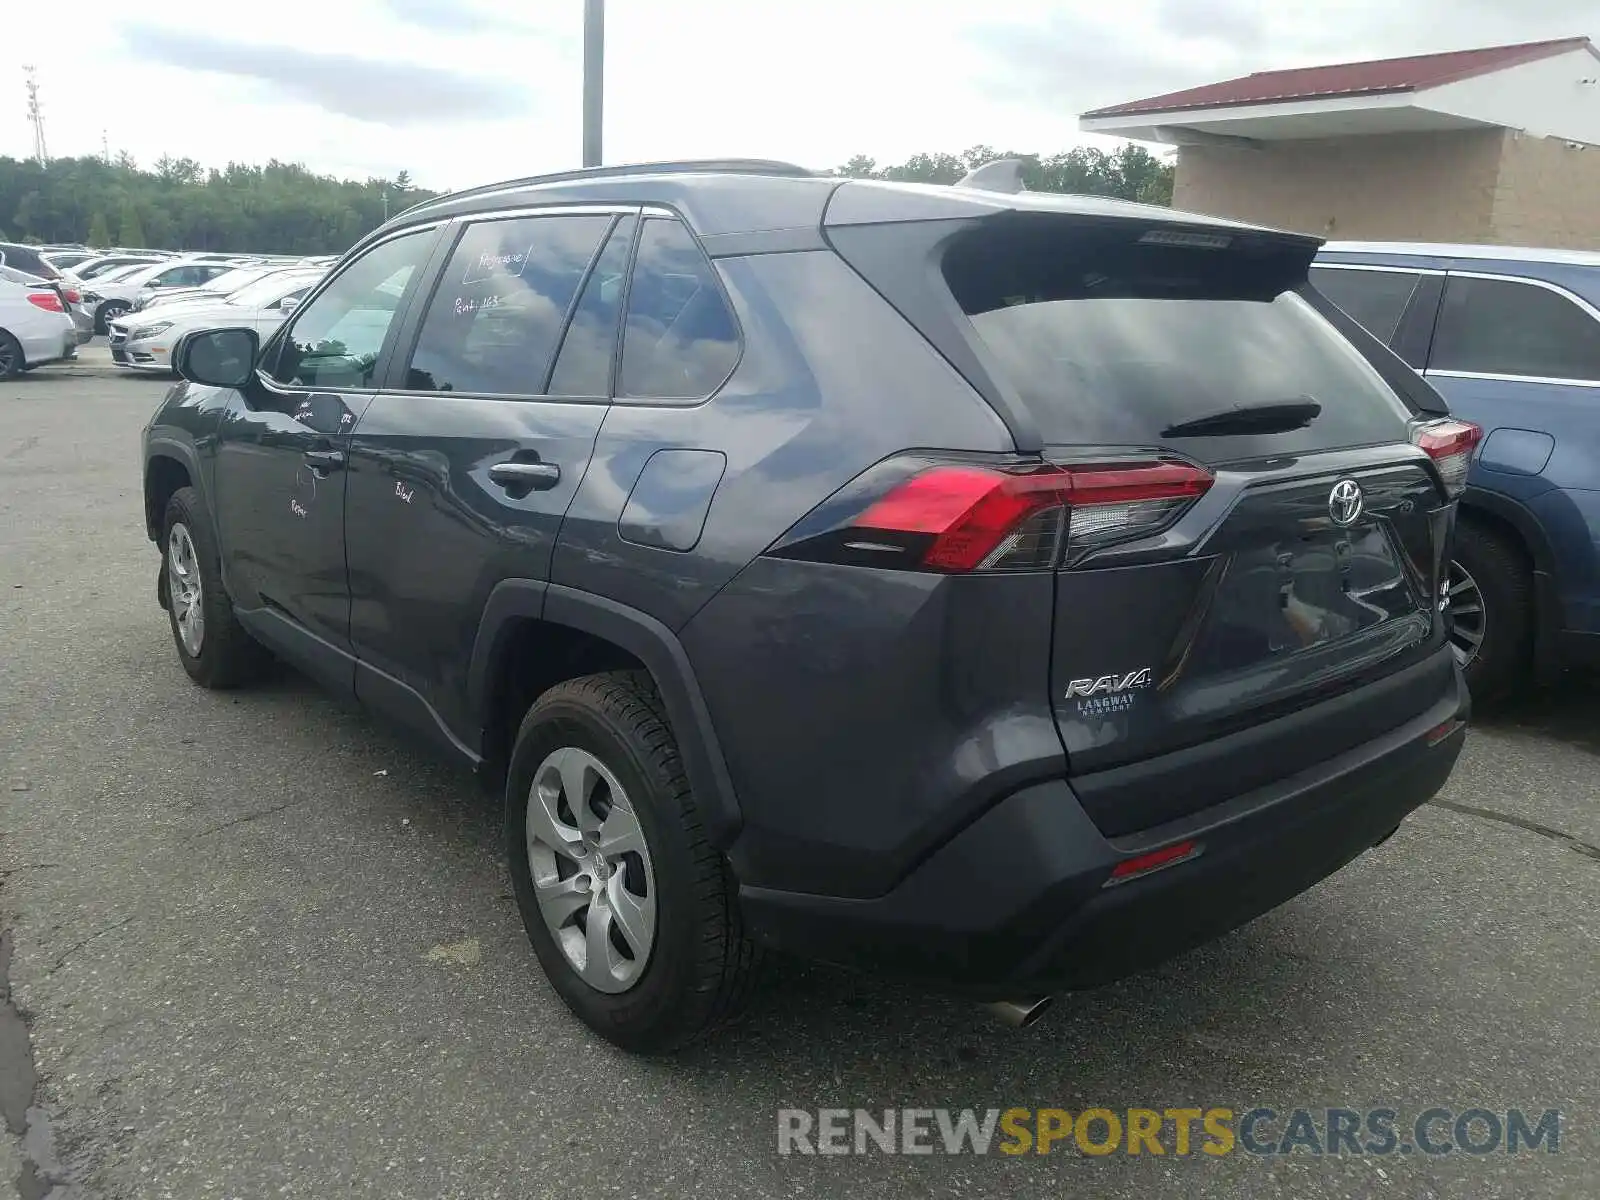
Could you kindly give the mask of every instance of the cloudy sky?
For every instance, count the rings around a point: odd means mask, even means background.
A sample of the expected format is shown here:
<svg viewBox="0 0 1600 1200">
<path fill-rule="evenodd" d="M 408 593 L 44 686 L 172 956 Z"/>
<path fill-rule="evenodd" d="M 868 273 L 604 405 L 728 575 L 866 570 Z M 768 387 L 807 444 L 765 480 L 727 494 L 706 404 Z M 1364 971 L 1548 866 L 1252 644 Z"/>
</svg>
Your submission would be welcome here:
<svg viewBox="0 0 1600 1200">
<path fill-rule="evenodd" d="M 920 150 L 957 150 L 978 142 L 1046 152 L 1080 143 L 1075 114 L 1090 108 L 1262 69 L 1587 34 L 1600 38 L 1600 5 L 1592 0 L 1327 0 L 1313 5 L 1257 0 L 608 0 L 606 150 L 607 161 L 725 155 L 776 157 L 828 168 L 859 152 L 896 162 Z M 15 0 L 7 6 L 0 155 L 32 152 L 20 63 L 37 66 L 52 155 L 99 153 L 103 138 L 147 164 L 165 153 L 214 165 L 274 157 L 357 178 L 409 170 L 418 183 L 438 189 L 577 165 L 583 0 L 66 0 Z"/>
</svg>

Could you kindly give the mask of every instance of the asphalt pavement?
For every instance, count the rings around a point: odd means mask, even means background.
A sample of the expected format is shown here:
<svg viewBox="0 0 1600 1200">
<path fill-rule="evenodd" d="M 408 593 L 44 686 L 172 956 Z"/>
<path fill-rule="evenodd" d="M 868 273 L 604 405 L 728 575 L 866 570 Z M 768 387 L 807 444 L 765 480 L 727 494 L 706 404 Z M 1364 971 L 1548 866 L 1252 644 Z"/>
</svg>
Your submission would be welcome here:
<svg viewBox="0 0 1600 1200">
<path fill-rule="evenodd" d="M 198 690 L 179 669 L 154 592 L 158 559 L 141 526 L 138 432 L 167 385 L 114 374 L 95 345 L 80 362 L 0 385 L 0 1112 L 0 1197 L 211 1198 L 852 1197 L 1238 1196 L 1591 1197 L 1600 1194 L 1600 688 L 1579 682 L 1478 724 L 1448 789 L 1389 841 L 1319 887 L 1225 939 L 1136 980 L 1065 999 L 1036 1027 L 1011 1032 L 971 1005 L 885 982 L 784 963 L 742 1023 L 674 1060 L 631 1059 L 587 1034 L 544 982 L 524 937 L 501 862 L 495 805 L 463 774 L 292 675 L 231 696 Z M 932 1108 L 1399 1108 L 1562 1110 L 1559 1152 L 1422 1155 L 1082 1155 L 779 1155 L 778 1110 Z"/>
</svg>

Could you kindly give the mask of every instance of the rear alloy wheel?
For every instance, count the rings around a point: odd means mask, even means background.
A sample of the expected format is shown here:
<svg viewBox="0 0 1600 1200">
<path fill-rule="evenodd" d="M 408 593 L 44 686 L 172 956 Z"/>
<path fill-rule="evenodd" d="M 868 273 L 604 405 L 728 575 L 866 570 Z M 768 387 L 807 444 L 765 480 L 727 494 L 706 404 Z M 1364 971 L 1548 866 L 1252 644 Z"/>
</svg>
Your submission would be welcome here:
<svg viewBox="0 0 1600 1200">
<path fill-rule="evenodd" d="M 1468 518 L 1457 523 L 1454 558 L 1449 567 L 1444 605 L 1452 624 L 1451 645 L 1475 700 L 1489 702 L 1507 697 L 1518 690 L 1531 672 L 1533 653 L 1533 583 L 1527 560 L 1520 547 L 1496 530 Z"/>
<path fill-rule="evenodd" d="M 1457 661 L 1464 671 L 1469 669 L 1476 660 L 1484 639 L 1486 620 L 1482 593 L 1476 581 L 1459 561 L 1451 561 L 1449 568 L 1445 608 L 1451 619 L 1451 645 Z"/>
<path fill-rule="evenodd" d="M 510 872 L 527 935 L 550 982 L 569 1008 L 594 1031 L 624 1049 L 647 1054 L 669 1051 L 711 1030 L 739 1010 L 755 977 L 756 948 L 743 932 L 735 881 L 722 855 L 708 842 L 655 684 L 644 672 L 618 671 L 558 683 L 538 697 L 521 723 L 511 755 L 505 798 L 505 831 Z"/>
<path fill-rule="evenodd" d="M 20 343 L 8 332 L 0 329 L 0 380 L 8 380 L 16 378 L 25 368 L 24 354 Z"/>
<path fill-rule="evenodd" d="M 626 791 L 600 760 L 583 748 L 568 745 L 550 752 L 536 770 L 527 805 L 526 831 L 531 879 L 541 915 L 570 966 L 586 984 L 604 993 L 622 993 L 639 981 L 653 948 L 656 920 L 655 884 L 648 847 Z"/>
</svg>

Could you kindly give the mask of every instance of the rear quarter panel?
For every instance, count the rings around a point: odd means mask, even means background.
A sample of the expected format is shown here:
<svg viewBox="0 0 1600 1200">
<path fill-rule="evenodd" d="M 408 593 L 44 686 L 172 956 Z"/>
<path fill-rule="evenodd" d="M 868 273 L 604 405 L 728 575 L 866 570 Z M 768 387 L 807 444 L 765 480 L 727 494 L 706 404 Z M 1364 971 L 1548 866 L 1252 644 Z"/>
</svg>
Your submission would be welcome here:
<svg viewBox="0 0 1600 1200">
<path fill-rule="evenodd" d="M 678 630 L 726 583 L 801 517 L 868 466 L 900 450 L 913 447 L 1005 451 L 1014 445 L 999 417 L 926 342 L 831 250 L 721 258 L 715 263 L 743 332 L 743 353 L 731 377 L 711 400 L 698 403 L 617 402 L 605 416 L 589 469 L 566 516 L 552 568 L 552 581 L 619 601 Z M 634 543 L 619 536 L 618 522 L 646 462 L 660 449 L 715 451 L 726 458 L 699 540 L 688 553 Z"/>
</svg>

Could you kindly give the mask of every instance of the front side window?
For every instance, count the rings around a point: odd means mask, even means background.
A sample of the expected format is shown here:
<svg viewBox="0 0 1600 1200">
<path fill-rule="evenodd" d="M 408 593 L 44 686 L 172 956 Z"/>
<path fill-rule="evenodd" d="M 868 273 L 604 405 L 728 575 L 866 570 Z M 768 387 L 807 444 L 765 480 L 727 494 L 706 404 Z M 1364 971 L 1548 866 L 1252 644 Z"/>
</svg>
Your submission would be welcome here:
<svg viewBox="0 0 1600 1200">
<path fill-rule="evenodd" d="M 568 312 L 612 219 L 609 215 L 553 215 L 482 221 L 468 226 L 458 242 L 423 319 L 404 387 L 414 390 L 495 395 L 540 395 Z"/>
<path fill-rule="evenodd" d="M 1421 278 L 1416 273 L 1313 266 L 1310 270 L 1311 283 L 1337 306 L 1381 341 L 1391 343 Z"/>
<path fill-rule="evenodd" d="M 633 398 L 706 398 L 726 380 L 739 356 L 736 322 L 716 281 L 711 264 L 686 227 L 673 219 L 654 218 L 644 221 L 629 295 L 618 394 Z"/>
<path fill-rule="evenodd" d="M 320 388 L 370 387 L 386 336 L 410 284 L 432 244 L 433 230 L 419 230 L 379 243 L 346 267 L 318 296 L 297 313 L 282 342 L 270 375 L 278 382 L 292 386 Z"/>
<path fill-rule="evenodd" d="M 1515 280 L 1451 276 L 1448 281 L 1429 364 L 1430 369 L 1535 378 L 1600 382 L 1600 323 L 1570 298 L 1540 286 Z"/>
</svg>

